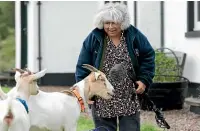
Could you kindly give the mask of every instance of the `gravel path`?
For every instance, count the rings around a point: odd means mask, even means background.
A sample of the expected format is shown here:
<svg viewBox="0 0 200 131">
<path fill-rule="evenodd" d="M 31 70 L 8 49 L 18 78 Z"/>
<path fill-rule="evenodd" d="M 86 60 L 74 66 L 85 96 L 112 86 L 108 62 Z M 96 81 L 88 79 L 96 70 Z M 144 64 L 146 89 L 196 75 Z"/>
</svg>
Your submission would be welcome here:
<svg viewBox="0 0 200 131">
<path fill-rule="evenodd" d="M 200 115 L 196 114 L 193 113 L 189 111 L 189 106 L 185 105 L 184 104 L 184 109 L 180 110 L 162 111 L 164 112 L 164 116 L 166 120 L 171 127 L 172 128 L 167 131 L 200 131 Z M 155 117 L 155 113 L 153 112 L 145 111 L 141 111 L 141 122 L 150 122 L 155 125 L 156 125 Z"/>
<path fill-rule="evenodd" d="M 195 114 L 189 111 L 189 106 L 185 104 L 183 109 L 181 110 L 176 110 L 166 111 L 162 111 L 164 112 L 164 116 L 166 119 L 166 120 L 171 127 L 171 129 L 167 130 L 166 128 L 165 131 L 200 131 L 200 115 Z M 155 119 L 155 113 L 150 111 L 141 111 L 141 123 L 151 123 L 156 126 L 157 126 Z M 50 86 L 52 87 L 41 87 L 41 90 L 49 92 L 55 91 L 59 91 L 67 89 L 67 87 L 56 87 Z"/>
</svg>

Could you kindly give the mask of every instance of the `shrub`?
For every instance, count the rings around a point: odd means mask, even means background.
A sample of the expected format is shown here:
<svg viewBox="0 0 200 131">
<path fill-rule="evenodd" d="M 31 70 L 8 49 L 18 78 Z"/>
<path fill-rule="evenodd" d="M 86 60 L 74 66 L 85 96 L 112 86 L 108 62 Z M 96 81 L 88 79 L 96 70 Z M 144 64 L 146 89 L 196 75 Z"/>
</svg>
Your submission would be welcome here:
<svg viewBox="0 0 200 131">
<path fill-rule="evenodd" d="M 0 72 L 3 71 L 10 70 L 13 66 L 14 68 L 15 62 L 15 38 L 14 29 L 9 29 L 9 36 L 5 37 L 7 38 L 1 41 L 0 42 Z"/>
<path fill-rule="evenodd" d="M 177 76 L 180 74 L 180 68 L 176 60 L 175 56 L 174 56 L 170 53 L 163 52 L 159 51 L 155 51 L 155 76 L 153 80 L 155 82 L 173 82 L 178 80 L 180 78 L 174 77 Z"/>
</svg>

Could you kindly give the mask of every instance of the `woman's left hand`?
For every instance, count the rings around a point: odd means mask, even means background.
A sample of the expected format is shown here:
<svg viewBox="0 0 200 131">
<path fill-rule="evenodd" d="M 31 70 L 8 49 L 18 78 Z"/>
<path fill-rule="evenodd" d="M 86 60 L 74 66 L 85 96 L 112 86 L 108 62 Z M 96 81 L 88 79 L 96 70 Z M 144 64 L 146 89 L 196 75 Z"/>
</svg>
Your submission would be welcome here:
<svg viewBox="0 0 200 131">
<path fill-rule="evenodd" d="M 145 91 L 146 85 L 144 84 L 140 81 L 136 81 L 137 85 L 138 83 L 138 88 L 136 89 L 136 93 L 139 94 L 141 94 Z"/>
</svg>

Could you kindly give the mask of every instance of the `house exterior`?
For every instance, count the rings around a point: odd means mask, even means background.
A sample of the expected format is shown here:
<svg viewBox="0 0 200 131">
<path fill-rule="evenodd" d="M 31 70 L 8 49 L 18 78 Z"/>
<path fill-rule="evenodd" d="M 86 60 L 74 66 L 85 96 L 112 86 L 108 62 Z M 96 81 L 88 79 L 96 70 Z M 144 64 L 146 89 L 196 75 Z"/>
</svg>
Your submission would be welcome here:
<svg viewBox="0 0 200 131">
<path fill-rule="evenodd" d="M 61 85 L 65 86 L 74 84 L 75 80 L 74 77 L 75 67 L 82 44 L 85 38 L 93 28 L 93 17 L 98 8 L 107 2 L 101 1 L 59 1 L 61 2 L 53 1 L 32 1 L 26 2 L 20 1 L 16 1 L 16 67 L 22 68 L 26 66 L 33 71 L 38 71 L 47 67 L 47 73 L 41 81 L 41 85 Z M 200 77 L 197 76 L 200 74 L 200 52 L 198 51 L 200 48 L 200 13 L 200 6 L 199 2 L 175 1 L 122 1 L 126 4 L 130 14 L 131 19 L 131 23 L 145 34 L 154 48 L 168 47 L 174 50 L 181 51 L 187 53 L 187 57 L 185 65 L 184 76 L 188 78 L 192 82 L 197 85 L 200 83 Z"/>
<path fill-rule="evenodd" d="M 168 47 L 176 51 L 181 51 L 186 53 L 187 55 L 184 70 L 183 75 L 190 80 L 191 84 L 190 86 L 195 88 L 199 87 L 200 79 L 199 75 L 200 73 L 200 51 L 199 53 L 200 45 L 200 1 L 167 1 L 165 2 L 164 3 L 164 35 L 165 47 Z"/>
</svg>

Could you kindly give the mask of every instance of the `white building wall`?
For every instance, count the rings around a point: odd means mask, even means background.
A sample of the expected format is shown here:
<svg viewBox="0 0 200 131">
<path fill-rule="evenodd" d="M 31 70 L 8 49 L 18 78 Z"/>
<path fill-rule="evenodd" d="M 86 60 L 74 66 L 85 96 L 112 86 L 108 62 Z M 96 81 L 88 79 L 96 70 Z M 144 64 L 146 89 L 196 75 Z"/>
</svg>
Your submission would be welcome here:
<svg viewBox="0 0 200 131">
<path fill-rule="evenodd" d="M 93 19 L 95 12 L 99 6 L 103 4 L 103 2 L 91 1 L 86 2 L 74 1 L 68 1 L 52 2 L 42 1 L 41 10 L 41 22 L 42 65 L 42 69 L 47 68 L 49 73 L 74 73 L 77 60 L 82 44 L 83 40 L 92 29 L 93 27 Z M 164 22 L 165 46 L 176 50 L 182 51 L 187 53 L 186 66 L 185 64 L 184 76 L 188 78 L 192 82 L 200 83 L 200 76 L 199 78 L 200 70 L 200 38 L 186 38 L 185 34 L 187 26 L 187 1 L 165 1 L 164 8 Z M 160 1 L 151 1 L 146 2 L 142 1 L 138 1 L 138 16 L 137 20 L 138 28 L 146 35 L 153 46 L 157 48 L 160 47 Z M 30 1 L 28 5 L 28 66 L 31 70 L 38 71 L 38 39 L 37 6 L 37 2 Z M 16 2 L 15 10 L 16 12 L 16 67 L 20 67 L 21 61 L 21 49 L 20 8 L 20 2 Z M 131 5 L 133 5 L 133 2 L 128 2 L 128 6 L 131 16 L 131 22 L 133 25 L 134 19 L 134 11 Z"/>
<path fill-rule="evenodd" d="M 27 51 L 27 55 L 28 55 L 27 59 L 27 63 L 28 67 L 30 70 L 35 72 L 39 70 L 38 67 L 38 58 L 37 60 L 38 56 L 38 8 L 37 1 L 30 1 L 27 5 L 27 20 L 28 18 L 27 25 L 27 43 L 28 41 L 27 48 L 28 48 Z"/>
<path fill-rule="evenodd" d="M 41 53 L 42 59 L 41 63 L 42 65 L 42 69 L 47 68 L 48 73 L 74 73 L 79 53 L 82 46 L 83 41 L 93 28 L 93 19 L 96 12 L 98 8 L 105 3 L 102 1 L 58 1 L 60 2 L 52 1 L 42 1 L 41 4 L 41 49 L 42 55 Z M 37 1 L 31 1 L 28 5 L 28 68 L 34 71 L 38 71 L 38 27 L 38 8 Z M 130 11 L 131 19 L 131 24 L 133 24 L 133 2 L 128 2 L 128 10 Z"/>
<path fill-rule="evenodd" d="M 127 1 L 128 13 L 129 11 L 130 19 L 130 25 L 131 23 L 134 27 L 135 22 L 134 24 L 134 1 Z"/>
<path fill-rule="evenodd" d="M 146 35 L 149 41 L 154 48 L 160 48 L 161 44 L 161 29 L 160 6 L 160 1 L 138 1 L 137 4 L 137 28 L 145 35 Z"/>
<path fill-rule="evenodd" d="M 187 38 L 185 37 L 185 33 L 187 30 L 187 2 L 185 1 L 165 1 L 165 46 L 171 48 L 175 50 L 182 51 L 186 53 L 187 53 L 186 63 L 184 72 L 184 76 L 188 78 L 191 82 L 200 83 L 200 76 L 199 78 L 200 70 L 200 38 Z"/>
<path fill-rule="evenodd" d="M 67 1 L 57 2 L 53 1 L 49 2 L 43 1 L 41 7 L 41 38 L 42 48 L 41 46 L 42 54 L 42 68 L 47 68 L 48 72 L 55 73 L 62 73 L 66 72 L 71 73 L 75 72 L 75 69 L 78 56 L 84 40 L 88 34 L 93 28 L 93 19 L 95 12 L 99 5 L 99 3 L 94 1 L 83 2 L 77 1 Z"/>
<path fill-rule="evenodd" d="M 99 6 L 103 3 L 92 1 L 85 2 L 71 1 L 63 1 L 58 2 L 52 1 L 48 2 L 43 0 L 41 3 L 41 43 L 42 69 L 47 68 L 48 73 L 71 73 L 75 72 L 75 67 L 77 60 L 82 44 L 84 40 L 88 34 L 93 28 L 93 19 L 95 12 Z M 31 1 L 28 5 L 28 68 L 34 71 L 39 71 L 38 62 L 38 8 L 37 1 Z"/>
</svg>

